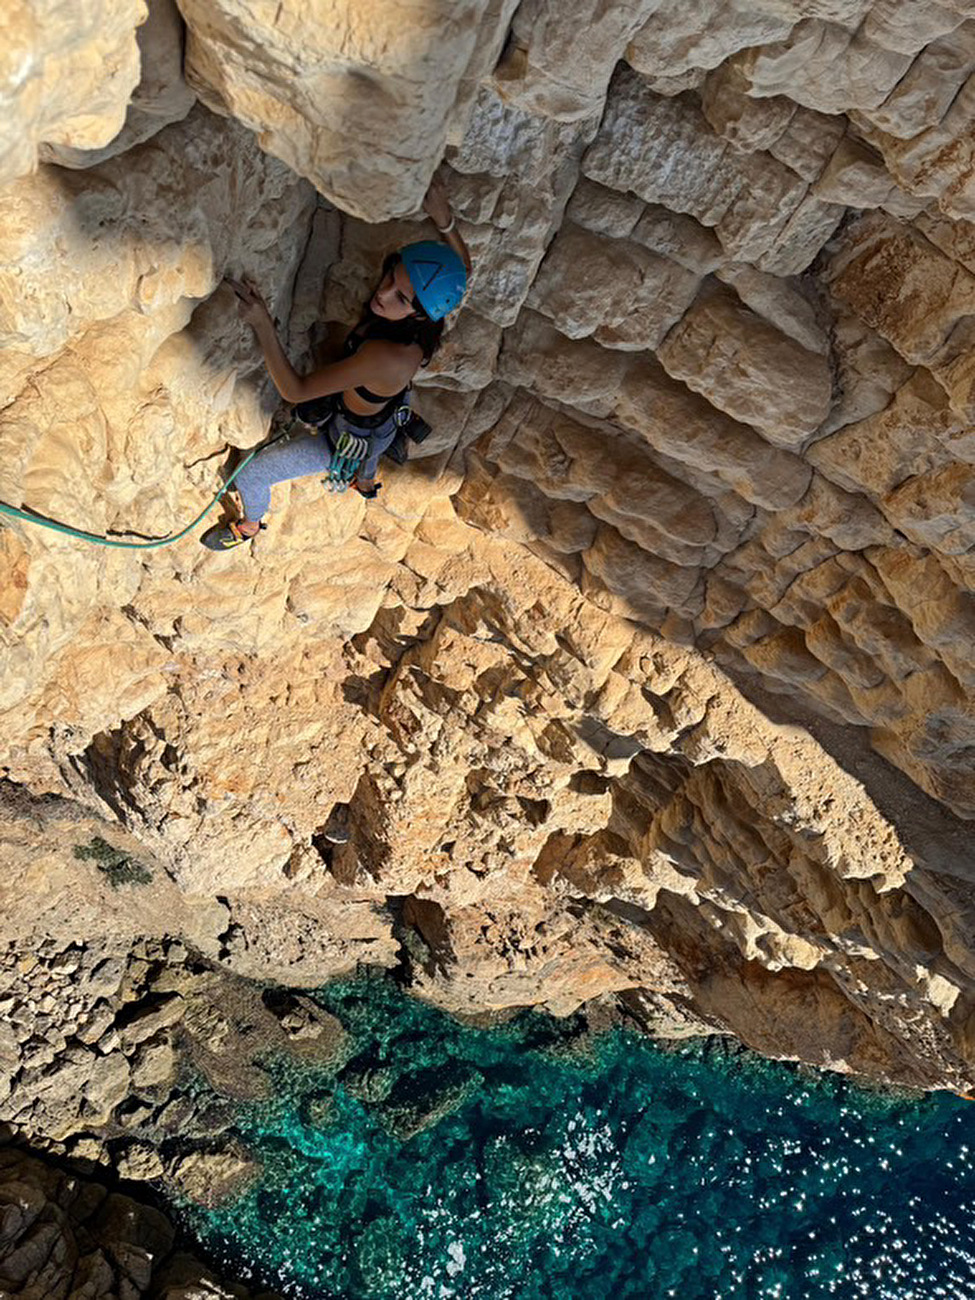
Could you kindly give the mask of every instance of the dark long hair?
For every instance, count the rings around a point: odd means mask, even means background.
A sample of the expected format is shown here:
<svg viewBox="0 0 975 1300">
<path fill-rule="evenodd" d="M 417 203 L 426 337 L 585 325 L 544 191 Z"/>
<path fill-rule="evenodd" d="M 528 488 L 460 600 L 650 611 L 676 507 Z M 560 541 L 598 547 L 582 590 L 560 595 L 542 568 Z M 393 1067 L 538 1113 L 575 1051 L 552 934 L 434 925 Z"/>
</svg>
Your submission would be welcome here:
<svg viewBox="0 0 975 1300">
<path fill-rule="evenodd" d="M 418 343 L 423 353 L 422 366 L 426 366 L 440 344 L 444 326 L 444 320 L 431 320 L 419 304 L 415 302 L 414 315 L 397 321 L 389 321 L 375 315 L 367 305 L 357 327 L 370 337 L 409 344 Z M 381 278 L 383 278 L 402 261 L 401 254 L 395 252 L 388 255 L 382 265 Z"/>
</svg>

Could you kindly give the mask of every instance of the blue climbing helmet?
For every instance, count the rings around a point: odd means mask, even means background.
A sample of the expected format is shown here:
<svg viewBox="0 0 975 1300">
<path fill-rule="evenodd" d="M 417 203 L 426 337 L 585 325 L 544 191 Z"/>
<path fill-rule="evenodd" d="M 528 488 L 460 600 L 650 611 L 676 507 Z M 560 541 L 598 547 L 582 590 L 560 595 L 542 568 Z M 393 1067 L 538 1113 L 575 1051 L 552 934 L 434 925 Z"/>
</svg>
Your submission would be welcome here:
<svg viewBox="0 0 975 1300">
<path fill-rule="evenodd" d="M 434 241 L 420 241 L 404 247 L 400 255 L 410 277 L 417 301 L 430 320 L 440 320 L 459 304 L 466 290 L 467 274 L 462 258 L 446 244 Z"/>
</svg>

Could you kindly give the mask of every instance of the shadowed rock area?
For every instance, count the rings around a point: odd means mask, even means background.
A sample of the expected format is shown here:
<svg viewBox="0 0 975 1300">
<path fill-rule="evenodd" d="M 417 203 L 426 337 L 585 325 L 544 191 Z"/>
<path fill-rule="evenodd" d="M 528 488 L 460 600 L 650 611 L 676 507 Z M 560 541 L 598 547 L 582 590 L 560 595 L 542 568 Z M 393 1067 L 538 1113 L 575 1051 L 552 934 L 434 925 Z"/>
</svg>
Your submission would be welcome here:
<svg viewBox="0 0 975 1300">
<path fill-rule="evenodd" d="M 0 1261 L 0 1284 L 4 1295 L 29 1300 L 63 1300 L 75 1296 L 135 1298 L 148 1295 L 160 1300 L 279 1300 L 271 1292 L 254 1293 L 236 1284 L 224 1284 L 200 1262 L 174 1249 L 175 1233 L 164 1214 L 83 1177 L 61 1171 L 15 1149 L 0 1150 L 0 1212 L 3 1218 L 3 1257 Z"/>
</svg>

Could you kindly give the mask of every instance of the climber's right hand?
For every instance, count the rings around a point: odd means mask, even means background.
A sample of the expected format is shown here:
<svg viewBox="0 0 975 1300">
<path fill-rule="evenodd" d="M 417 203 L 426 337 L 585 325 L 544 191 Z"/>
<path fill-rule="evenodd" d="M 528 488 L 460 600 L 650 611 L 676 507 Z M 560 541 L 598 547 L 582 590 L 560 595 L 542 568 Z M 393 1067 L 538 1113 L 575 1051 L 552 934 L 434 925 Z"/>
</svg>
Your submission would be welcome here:
<svg viewBox="0 0 975 1300">
<path fill-rule="evenodd" d="M 264 325 L 274 325 L 268 309 L 259 291 L 251 282 L 246 280 L 240 281 L 227 277 L 227 282 L 238 297 L 238 312 L 240 319 L 257 329 Z"/>
</svg>

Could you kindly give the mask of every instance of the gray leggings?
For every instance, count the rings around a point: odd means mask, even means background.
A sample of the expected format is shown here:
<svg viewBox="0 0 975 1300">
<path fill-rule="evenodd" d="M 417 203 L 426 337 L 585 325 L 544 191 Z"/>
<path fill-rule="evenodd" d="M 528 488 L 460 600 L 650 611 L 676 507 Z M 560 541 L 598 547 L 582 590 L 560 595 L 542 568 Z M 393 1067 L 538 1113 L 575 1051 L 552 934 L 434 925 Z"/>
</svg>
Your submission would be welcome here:
<svg viewBox="0 0 975 1300">
<path fill-rule="evenodd" d="M 293 435 L 263 450 L 241 472 L 234 484 L 241 498 L 244 518 L 257 523 L 270 508 L 271 502 L 270 488 L 273 484 L 296 478 L 325 474 L 331 463 L 331 449 L 324 432 L 317 435 Z"/>
</svg>

